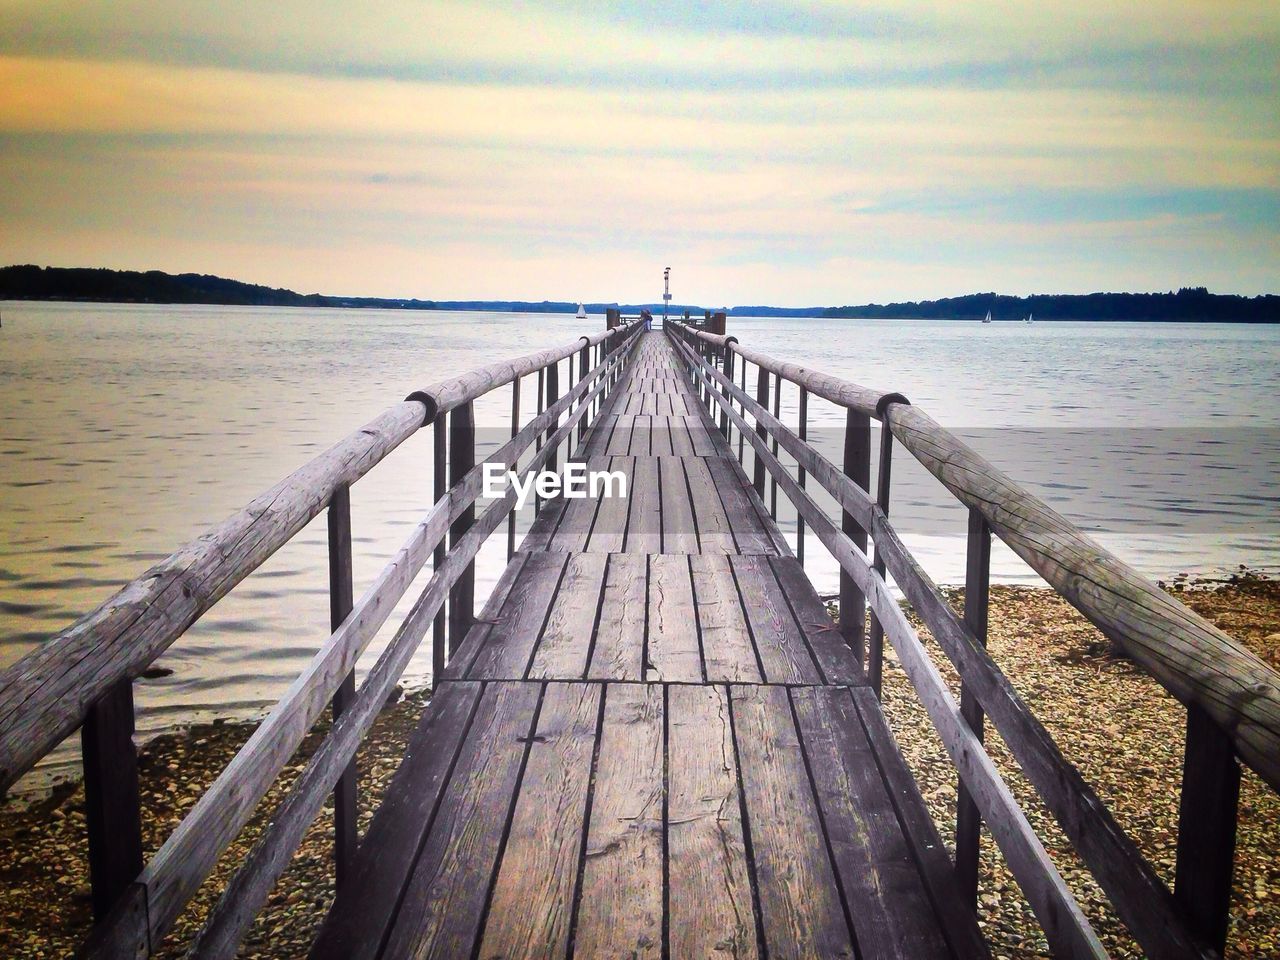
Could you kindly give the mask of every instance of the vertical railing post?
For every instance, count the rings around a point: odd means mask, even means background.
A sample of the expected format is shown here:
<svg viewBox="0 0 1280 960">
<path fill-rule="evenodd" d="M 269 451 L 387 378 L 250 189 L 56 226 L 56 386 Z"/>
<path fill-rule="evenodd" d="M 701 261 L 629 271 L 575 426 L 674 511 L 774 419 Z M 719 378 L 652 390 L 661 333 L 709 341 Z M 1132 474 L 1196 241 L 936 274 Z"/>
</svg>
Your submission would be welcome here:
<svg viewBox="0 0 1280 960">
<path fill-rule="evenodd" d="M 1174 895 L 1193 932 L 1221 954 L 1228 932 L 1239 796 L 1240 770 L 1229 736 L 1198 705 L 1189 706 L 1181 798 Z"/>
<path fill-rule="evenodd" d="M 882 421 L 876 496 L 878 508 L 887 516 L 889 510 L 890 496 L 893 437 L 887 420 L 882 411 Z M 868 646 L 868 674 L 869 682 L 877 698 L 881 697 L 883 664 L 883 649 L 884 631 L 878 617 L 872 612 L 870 620 L 870 630 Z M 872 568 L 875 574 L 883 579 L 885 571 L 885 563 L 878 545 L 874 548 Z"/>
<path fill-rule="evenodd" d="M 451 411 L 449 422 L 449 480 L 451 488 L 459 484 L 475 465 L 475 428 L 473 403 L 469 401 Z M 474 619 L 474 595 L 475 561 L 472 557 L 450 591 L 448 645 L 445 662 L 463 640 Z M 461 513 L 450 527 L 449 550 L 456 549 L 460 540 L 473 525 L 475 517 L 475 506 L 473 501 Z"/>
<path fill-rule="evenodd" d="M 520 404 L 521 394 L 521 377 L 515 377 L 512 382 L 512 401 L 510 434 L 513 439 L 519 431 Z M 516 520 L 517 512 L 514 508 L 508 513 L 507 524 L 507 556 L 509 562 L 514 555 L 515 549 Z M 512 463 L 510 469 L 515 470 L 519 464 Z"/>
<path fill-rule="evenodd" d="M 774 385 L 775 389 L 772 398 L 773 406 L 772 413 L 775 420 L 780 420 L 780 407 L 782 378 L 780 374 L 775 377 Z M 776 477 L 770 473 L 770 517 L 777 520 L 778 484 Z M 775 435 L 771 442 L 771 453 L 774 459 L 778 459 L 779 442 Z"/>
<path fill-rule="evenodd" d="M 798 404 L 798 432 L 800 440 L 807 443 L 808 389 L 800 385 Z M 805 558 L 805 526 L 803 517 L 797 508 L 796 516 L 797 520 L 797 560 L 803 567 Z M 801 489 L 806 489 L 806 472 L 803 466 L 798 463 L 798 482 Z"/>
<path fill-rule="evenodd" d="M 768 370 L 762 366 L 758 368 L 756 400 L 760 407 L 767 410 L 769 403 L 770 376 Z M 757 452 L 754 458 L 753 485 L 757 496 L 763 500 L 765 489 L 765 464 L 762 456 Z M 764 424 L 757 419 L 755 431 L 757 435 L 763 442 L 766 438 L 766 430 Z"/>
<path fill-rule="evenodd" d="M 723 386 L 721 391 L 724 403 L 720 416 L 720 431 L 727 441 L 730 437 L 730 421 L 728 409 L 731 404 L 731 396 L 728 386 Z M 734 354 L 729 344 L 725 342 L 723 349 L 722 371 L 729 383 L 733 383 L 734 369 Z"/>
<path fill-rule="evenodd" d="M 545 387 L 546 393 L 545 408 L 550 409 L 560 399 L 558 362 L 549 364 L 546 368 Z M 543 469 L 554 472 L 557 468 L 558 450 L 552 449 L 545 464 Z M 555 416 L 551 419 L 546 431 L 547 443 L 559 427 L 559 417 Z M 540 499 L 535 496 L 535 500 Z"/>
<path fill-rule="evenodd" d="M 740 387 L 744 396 L 747 391 L 747 363 L 745 359 L 741 361 L 740 370 Z M 737 460 L 741 466 L 744 462 L 745 436 L 743 432 L 739 430 L 738 441 Z M 740 412 L 745 421 L 747 413 L 744 403 L 740 401 L 739 405 Z"/>
<path fill-rule="evenodd" d="M 433 428 L 433 492 L 436 503 L 447 497 L 447 414 L 441 413 L 436 418 Z M 433 622 L 432 671 L 432 684 L 433 690 L 437 687 L 446 663 L 446 611 L 442 605 Z M 433 570 L 439 570 L 444 562 L 447 548 L 442 537 L 440 542 L 433 551 Z"/>
<path fill-rule="evenodd" d="M 965 624 L 982 646 L 986 646 L 988 634 L 991 534 L 988 524 L 979 509 L 970 508 L 968 522 L 965 587 L 963 618 Z M 958 785 L 955 866 L 960 892 L 969 906 L 975 910 L 977 905 L 981 819 L 975 802 L 961 780 Z M 973 692 L 962 682 L 960 698 L 960 708 L 962 716 L 979 741 L 983 740 L 983 710 Z"/>
<path fill-rule="evenodd" d="M 844 438 L 843 473 L 866 492 L 870 490 L 871 438 L 869 415 L 850 408 L 847 412 Z M 839 623 L 842 636 L 860 663 L 865 659 L 866 599 L 849 574 L 841 568 L 839 582 Z M 849 511 L 842 511 L 842 530 L 861 551 L 867 550 L 867 534 Z"/>
<path fill-rule="evenodd" d="M 132 737 L 135 721 L 131 678 L 125 677 L 117 682 L 89 708 L 81 732 L 92 908 L 95 919 L 103 919 L 143 869 L 140 804 L 136 749 Z"/>
<path fill-rule="evenodd" d="M 578 382 L 585 381 L 588 375 L 590 358 L 589 354 L 590 348 L 589 342 L 583 346 L 579 353 L 579 371 Z M 578 444 L 582 443 L 591 420 L 590 415 L 584 414 L 577 424 L 577 434 Z"/>
<path fill-rule="evenodd" d="M 330 627 L 333 632 L 347 619 L 353 607 L 353 589 L 350 491 L 348 485 L 340 485 L 332 493 L 327 513 L 329 562 Z M 341 890 L 349 876 L 358 842 L 357 825 L 357 795 L 358 771 L 354 757 L 339 778 L 334 788 L 335 846 L 334 852 L 336 887 Z M 355 675 L 353 669 L 343 680 L 335 692 L 332 702 L 333 719 L 335 723 L 355 699 Z"/>
</svg>

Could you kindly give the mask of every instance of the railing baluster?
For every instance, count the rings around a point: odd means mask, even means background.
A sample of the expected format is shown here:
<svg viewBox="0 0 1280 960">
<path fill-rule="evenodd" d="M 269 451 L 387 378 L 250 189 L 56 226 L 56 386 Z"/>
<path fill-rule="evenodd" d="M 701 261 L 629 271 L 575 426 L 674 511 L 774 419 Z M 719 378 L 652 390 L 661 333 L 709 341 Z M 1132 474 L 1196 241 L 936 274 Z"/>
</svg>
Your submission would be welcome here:
<svg viewBox="0 0 1280 960">
<path fill-rule="evenodd" d="M 442 414 L 435 421 L 433 427 L 433 495 L 436 502 L 447 495 L 447 414 Z M 435 617 L 433 624 L 432 668 L 432 688 L 436 687 L 443 672 L 446 661 L 446 611 L 443 606 Z M 433 569 L 439 571 L 445 560 L 447 546 L 443 541 L 433 550 Z"/>
<path fill-rule="evenodd" d="M 1238 809 L 1240 770 L 1228 735 L 1197 705 L 1188 708 L 1187 734 L 1181 797 L 1174 894 L 1187 919 L 1192 932 L 1218 951 L 1223 952 L 1228 929 Z"/>
<path fill-rule="evenodd" d="M 551 407 L 560 399 L 558 363 L 551 363 L 546 369 L 546 409 Z M 545 469 L 554 472 L 557 468 L 558 450 L 552 450 L 546 462 Z M 547 437 L 551 436 L 559 426 L 559 416 L 553 418 L 547 429 Z"/>
<path fill-rule="evenodd" d="M 521 393 L 521 377 L 516 377 L 512 382 L 511 435 L 512 439 L 519 433 L 519 417 Z M 514 555 L 515 549 L 516 517 L 517 511 L 512 509 L 507 518 L 507 557 L 509 562 Z M 519 464 L 512 464 L 512 469 L 516 469 Z"/>
<path fill-rule="evenodd" d="M 578 383 L 586 379 L 589 372 L 589 345 L 584 345 L 579 354 L 579 360 Z M 588 411 L 578 422 L 577 431 L 577 440 L 580 445 L 583 440 L 591 419 Z"/>
<path fill-rule="evenodd" d="M 546 367 L 538 369 L 537 382 L 536 414 L 539 415 L 544 412 Z M 545 434 L 541 432 L 536 435 L 535 442 L 535 452 L 540 452 L 542 448 Z M 535 495 L 533 499 L 535 517 L 540 513 L 541 505 L 541 499 Z"/>
<path fill-rule="evenodd" d="M 887 517 L 889 510 L 893 437 L 887 422 L 882 421 L 876 496 L 878 507 Z M 881 696 L 883 664 L 883 647 L 884 633 L 883 626 L 873 612 L 870 619 L 870 632 L 868 646 L 868 676 L 870 684 L 877 698 Z M 872 569 L 882 580 L 885 572 L 885 563 L 878 545 L 874 549 Z"/>
<path fill-rule="evenodd" d="M 136 750 L 132 738 L 135 720 L 131 678 L 118 680 L 89 710 L 81 730 L 92 907 L 95 919 L 102 919 L 143 869 L 140 805 Z"/>
<path fill-rule="evenodd" d="M 807 443 L 808 390 L 800 385 L 799 391 L 798 434 L 801 440 Z M 805 554 L 805 523 L 797 507 L 797 558 L 800 564 L 804 566 Z M 803 466 L 798 463 L 798 483 L 802 490 L 806 489 L 806 472 Z"/>
<path fill-rule="evenodd" d="M 721 390 L 725 403 L 721 410 L 720 419 L 720 431 L 727 441 L 730 437 L 730 422 L 727 408 L 730 402 L 730 393 L 727 386 Z M 731 383 L 734 375 L 734 353 L 727 342 L 722 348 L 722 371 Z"/>
<path fill-rule="evenodd" d="M 475 465 L 475 428 L 473 403 L 469 401 L 454 409 L 449 416 L 449 464 L 450 486 L 458 484 Z M 475 562 L 473 557 L 450 590 L 448 645 L 446 653 L 446 663 L 453 650 L 458 647 L 474 620 L 474 594 Z M 452 550 L 473 524 L 475 519 L 475 506 L 473 501 L 462 512 L 450 528 L 449 545 Z"/>
<path fill-rule="evenodd" d="M 985 647 L 988 633 L 991 533 L 989 526 L 980 511 L 970 508 L 968 522 L 965 590 L 963 620 L 978 641 Z M 973 909 L 977 905 L 981 820 L 976 804 L 961 781 L 958 785 L 955 866 L 961 894 Z M 960 713 L 980 743 L 984 740 L 983 710 L 972 690 L 962 683 L 960 699 Z"/>
<path fill-rule="evenodd" d="M 737 458 L 740 465 L 744 464 L 745 435 L 739 429 Z M 740 386 L 743 393 L 745 394 L 747 390 L 747 361 L 743 359 L 740 368 Z M 747 414 L 745 405 L 740 399 L 739 404 L 741 415 L 745 418 Z"/>
<path fill-rule="evenodd" d="M 768 410 L 770 383 L 770 373 L 765 367 L 758 367 L 756 401 L 762 407 Z M 757 452 L 754 457 L 753 485 L 757 496 L 763 500 L 765 493 L 765 463 Z M 767 438 L 767 432 L 763 423 L 757 422 L 755 433 L 763 441 Z"/>
<path fill-rule="evenodd" d="M 353 607 L 352 539 L 351 534 L 350 489 L 346 484 L 334 489 L 327 513 L 329 564 L 330 628 L 335 631 L 346 619 Z M 358 770 L 354 757 L 336 783 L 334 791 L 335 861 L 336 888 L 341 890 L 349 876 L 358 842 L 357 821 Z M 354 669 L 347 675 L 335 692 L 331 702 L 334 723 L 354 701 L 356 692 Z"/>
<path fill-rule="evenodd" d="M 774 384 L 775 388 L 772 399 L 773 403 L 772 413 L 775 419 L 779 419 L 781 393 L 783 381 L 781 375 L 776 375 Z M 775 521 L 777 518 L 778 483 L 776 479 L 771 474 L 770 509 L 770 515 Z M 770 451 L 776 460 L 778 456 L 779 446 L 776 437 L 772 437 Z"/>
<path fill-rule="evenodd" d="M 870 483 L 871 445 L 870 416 L 852 409 L 847 411 L 844 439 L 843 472 L 862 489 L 869 491 Z M 839 583 L 839 621 L 841 633 L 860 663 L 865 659 L 866 598 L 848 573 L 841 568 Z M 862 552 L 867 550 L 867 534 L 848 511 L 842 511 L 842 530 Z"/>
</svg>

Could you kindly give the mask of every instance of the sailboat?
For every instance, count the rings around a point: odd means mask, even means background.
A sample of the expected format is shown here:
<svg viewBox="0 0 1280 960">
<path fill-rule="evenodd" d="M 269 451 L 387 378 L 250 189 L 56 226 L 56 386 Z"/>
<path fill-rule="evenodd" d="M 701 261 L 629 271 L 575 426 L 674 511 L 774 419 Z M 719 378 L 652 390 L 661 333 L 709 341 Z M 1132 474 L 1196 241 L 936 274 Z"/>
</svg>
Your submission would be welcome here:
<svg viewBox="0 0 1280 960">
<path fill-rule="evenodd" d="M 992 322 L 992 317 L 991 312 L 989 309 L 981 323 L 988 324 Z"/>
<path fill-rule="evenodd" d="M 1027 324 L 1031 324 L 1033 320 L 1033 313 L 1029 313 L 1027 317 L 1023 321 Z"/>
<path fill-rule="evenodd" d="M 586 319 L 587 315 L 583 304 L 581 302 L 578 306 L 576 316 L 577 319 Z"/>
</svg>

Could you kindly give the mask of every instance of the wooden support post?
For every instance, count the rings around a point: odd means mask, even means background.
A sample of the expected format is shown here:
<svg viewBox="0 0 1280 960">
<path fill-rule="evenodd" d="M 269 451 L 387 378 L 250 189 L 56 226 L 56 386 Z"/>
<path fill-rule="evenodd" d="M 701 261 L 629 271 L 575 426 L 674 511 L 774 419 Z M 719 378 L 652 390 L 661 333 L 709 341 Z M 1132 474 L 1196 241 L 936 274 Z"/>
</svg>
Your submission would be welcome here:
<svg viewBox="0 0 1280 960">
<path fill-rule="evenodd" d="M 763 367 L 758 367 L 756 402 L 767 411 L 769 403 L 770 376 L 768 370 Z M 753 485 L 757 496 L 763 500 L 765 488 L 765 474 L 766 470 L 764 461 L 759 454 L 755 452 L 754 460 Z M 763 442 L 766 438 L 766 430 L 763 423 L 757 422 L 755 432 Z"/>
<path fill-rule="evenodd" d="M 353 609 L 352 542 L 349 486 L 341 485 L 334 489 L 327 512 L 329 560 L 330 631 L 337 630 Z M 339 777 L 334 789 L 335 819 L 335 868 L 336 888 L 341 890 L 351 874 L 358 841 L 357 818 L 358 769 L 354 758 Z M 347 674 L 335 693 L 331 703 L 334 722 L 354 703 L 356 693 L 354 669 Z"/>
<path fill-rule="evenodd" d="M 436 502 L 447 496 L 447 414 L 442 414 L 436 420 L 433 427 L 433 495 Z M 442 607 L 437 614 L 433 623 L 432 667 L 432 688 L 435 689 L 446 663 L 446 610 Z M 443 540 L 433 551 L 433 570 L 439 570 L 444 562 L 447 548 Z"/>
<path fill-rule="evenodd" d="M 1228 931 L 1239 793 L 1240 769 L 1229 738 L 1199 706 L 1189 706 L 1180 813 L 1174 895 L 1193 934 L 1221 953 L 1224 948 Z"/>
<path fill-rule="evenodd" d="M 798 435 L 801 441 L 807 442 L 808 390 L 803 386 L 799 387 Z M 797 560 L 803 567 L 805 558 L 805 526 L 803 517 L 797 508 Z M 798 479 L 799 485 L 802 490 L 806 489 L 806 472 L 803 466 L 798 463 Z"/>
<path fill-rule="evenodd" d="M 724 401 L 724 405 L 721 410 L 720 421 L 720 429 L 723 436 L 728 440 L 730 436 L 730 422 L 728 410 L 731 401 L 728 387 L 723 387 L 721 392 Z M 723 348 L 723 358 L 722 363 L 723 371 L 727 379 L 732 383 L 734 372 L 734 353 L 727 343 Z"/>
<path fill-rule="evenodd" d="M 451 487 L 458 485 L 475 464 L 475 428 L 473 403 L 469 401 L 456 408 L 450 413 L 449 428 L 449 474 Z M 474 620 L 474 594 L 475 562 L 473 557 L 449 592 L 449 632 L 446 660 L 462 641 Z M 450 527 L 449 540 L 450 549 L 454 549 L 475 521 L 475 506 L 472 502 Z"/>
<path fill-rule="evenodd" d="M 745 359 L 741 362 L 740 369 L 740 388 L 745 395 L 747 391 L 747 363 Z M 740 429 L 738 437 L 738 443 L 737 460 L 741 466 L 744 461 L 745 437 Z M 747 416 L 745 405 L 741 400 L 739 403 L 739 410 L 743 418 Z"/>
<path fill-rule="evenodd" d="M 550 408 L 560 399 L 558 363 L 550 363 L 546 369 L 546 409 Z M 546 470 L 555 471 L 557 467 L 557 450 L 551 450 L 545 465 Z M 558 429 L 560 417 L 556 416 L 548 426 L 546 433 L 548 438 Z"/>
<path fill-rule="evenodd" d="M 981 511 L 970 508 L 968 523 L 965 590 L 963 619 L 966 626 L 985 648 L 987 642 L 990 570 L 991 531 Z M 961 781 L 958 785 L 955 868 L 961 895 L 973 910 L 977 905 L 981 820 L 976 803 Z M 961 714 L 979 742 L 983 741 L 983 710 L 972 690 L 962 683 L 960 699 Z"/>
<path fill-rule="evenodd" d="M 848 409 L 845 426 L 843 472 L 862 489 L 870 491 L 871 438 L 869 415 Z M 841 633 L 860 663 L 864 661 L 866 604 L 865 597 L 847 572 L 842 567 L 839 582 L 839 621 Z M 846 511 L 842 513 L 842 530 L 861 551 L 867 550 L 867 532 L 860 527 L 853 516 Z"/>
<path fill-rule="evenodd" d="M 886 421 L 881 428 L 880 454 L 877 481 L 877 504 L 887 517 L 889 511 L 893 436 Z M 878 700 L 881 696 L 883 661 L 884 628 L 873 612 L 870 621 L 870 631 L 868 647 L 868 680 Z M 883 578 L 885 571 L 885 563 L 878 545 L 874 549 L 872 568 L 876 575 Z"/>
<path fill-rule="evenodd" d="M 512 382 L 511 435 L 513 439 L 519 432 L 520 399 L 521 395 L 521 377 L 516 377 Z M 509 562 L 514 555 L 515 549 L 516 517 L 517 511 L 512 508 L 507 519 L 507 557 Z M 516 468 L 513 463 L 512 468 Z"/>
<path fill-rule="evenodd" d="M 95 919 L 103 919 L 143 869 L 137 757 L 132 737 L 135 722 L 131 678 L 117 681 L 89 710 L 81 731 L 92 907 Z"/>
<path fill-rule="evenodd" d="M 589 373 L 590 353 L 590 344 L 583 346 L 579 354 L 579 364 L 578 381 L 580 382 L 586 379 Z M 579 445 L 583 440 L 589 424 L 589 417 L 585 415 L 579 420 L 577 427 L 577 438 Z"/>
<path fill-rule="evenodd" d="M 775 376 L 772 414 L 775 420 L 780 420 L 780 407 L 782 378 L 780 374 Z M 778 481 L 771 473 L 770 478 L 770 517 L 776 521 L 777 517 L 778 491 Z M 770 451 L 775 460 L 778 459 L 779 443 L 776 437 L 772 437 Z"/>
<path fill-rule="evenodd" d="M 546 371 L 546 367 L 538 369 L 536 396 L 536 415 L 541 415 L 544 411 Z M 535 435 L 535 452 L 541 452 L 544 440 L 545 432 L 540 432 Z M 539 514 L 541 507 L 541 499 L 535 494 L 533 500 L 535 517 Z"/>
</svg>

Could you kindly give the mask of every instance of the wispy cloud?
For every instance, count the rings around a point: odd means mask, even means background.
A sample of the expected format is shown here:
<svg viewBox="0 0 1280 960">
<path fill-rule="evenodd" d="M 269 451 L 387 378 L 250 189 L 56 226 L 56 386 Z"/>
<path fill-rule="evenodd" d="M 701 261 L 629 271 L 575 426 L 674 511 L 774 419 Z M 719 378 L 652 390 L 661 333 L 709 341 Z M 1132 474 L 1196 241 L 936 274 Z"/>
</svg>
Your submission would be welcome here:
<svg viewBox="0 0 1280 960">
<path fill-rule="evenodd" d="M 797 3 L 445 2 L 218 4 L 131 0 L 0 1 L 0 169 L 11 189 L 0 205 L 0 259 L 209 270 L 310 289 L 426 296 L 575 296 L 629 299 L 646 295 L 656 263 L 676 263 L 690 297 L 719 302 L 844 302 L 986 290 L 1165 288 L 1191 282 L 1244 291 L 1280 288 L 1280 118 L 1280 13 L 1272 3 L 1151 5 L 1090 0 L 1074 4 Z"/>
</svg>

